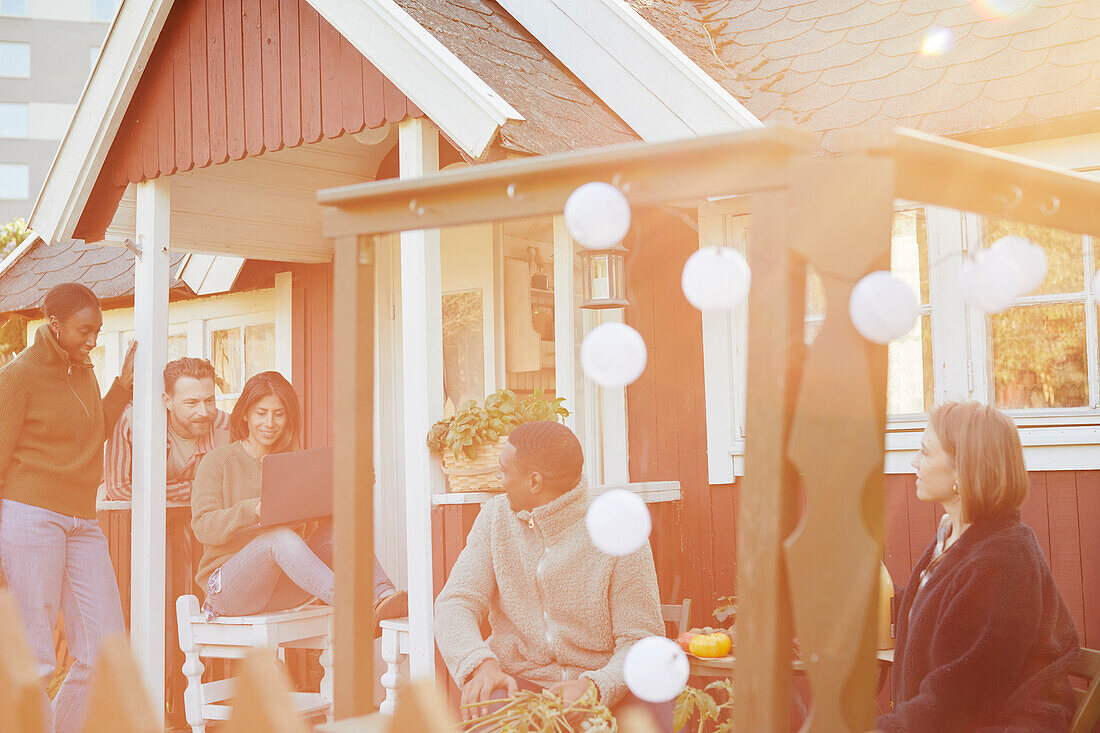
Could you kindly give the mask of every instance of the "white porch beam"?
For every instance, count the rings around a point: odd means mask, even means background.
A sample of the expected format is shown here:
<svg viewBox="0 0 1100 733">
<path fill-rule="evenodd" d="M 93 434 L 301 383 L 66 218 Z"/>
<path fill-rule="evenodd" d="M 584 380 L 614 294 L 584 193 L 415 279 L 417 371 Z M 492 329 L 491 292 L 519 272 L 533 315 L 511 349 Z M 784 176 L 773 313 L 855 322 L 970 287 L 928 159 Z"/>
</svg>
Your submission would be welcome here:
<svg viewBox="0 0 1100 733">
<path fill-rule="evenodd" d="M 142 250 L 135 267 L 134 333 L 138 346 L 134 376 L 134 419 L 131 580 L 131 644 L 138 661 L 144 683 L 159 716 L 163 717 L 164 705 L 165 642 L 166 460 L 166 415 L 161 398 L 163 391 L 163 371 L 167 358 L 169 265 L 170 181 L 166 178 L 157 178 L 137 185 L 137 234 Z"/>
<path fill-rule="evenodd" d="M 636 132 L 645 141 L 652 142 L 763 126 L 757 118 L 623 0 L 500 0 L 501 6 L 538 39 L 544 46 Z"/>
<path fill-rule="evenodd" d="M 405 487 L 408 557 L 408 578 L 410 641 L 410 678 L 414 679 L 434 678 L 435 656 L 433 625 L 434 584 L 432 568 L 431 495 L 441 485 L 441 474 L 424 443 L 428 428 L 443 415 L 442 332 L 440 234 L 438 229 L 405 231 L 400 234 L 401 264 L 401 298 L 405 455 Z M 438 130 L 425 119 L 410 119 L 401 123 L 399 129 L 399 171 L 402 178 L 418 177 L 438 171 Z"/>
<path fill-rule="evenodd" d="M 391 81 L 462 149 L 475 158 L 481 158 L 503 124 L 525 119 L 517 111 L 393 0 L 309 0 L 310 4 L 387 78 Z"/>
</svg>

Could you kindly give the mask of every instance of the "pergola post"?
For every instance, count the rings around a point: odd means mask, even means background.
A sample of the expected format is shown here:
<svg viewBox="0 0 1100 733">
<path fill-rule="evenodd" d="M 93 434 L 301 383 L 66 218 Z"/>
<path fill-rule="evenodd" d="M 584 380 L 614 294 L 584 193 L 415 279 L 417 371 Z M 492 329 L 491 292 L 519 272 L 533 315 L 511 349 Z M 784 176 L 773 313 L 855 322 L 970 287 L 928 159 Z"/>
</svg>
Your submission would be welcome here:
<svg viewBox="0 0 1100 733">
<path fill-rule="evenodd" d="M 144 683 L 159 717 L 163 720 L 165 660 L 166 445 L 167 433 L 166 414 L 161 397 L 163 390 L 163 370 L 167 360 L 170 212 L 170 181 L 165 177 L 137 184 L 136 233 L 141 250 L 135 266 L 134 334 L 138 346 L 134 374 L 134 409 L 131 535 L 131 643 L 139 664 Z"/>
<path fill-rule="evenodd" d="M 401 231 L 401 286 L 405 468 L 410 644 L 410 675 L 413 680 L 434 677 L 435 657 L 433 626 L 433 552 L 431 530 L 431 496 L 441 477 L 427 449 L 425 438 L 429 427 L 443 415 L 441 270 L 439 229 Z M 415 178 L 438 171 L 438 131 L 425 119 L 409 119 L 401 123 L 399 129 L 399 169 L 401 178 Z"/>
<path fill-rule="evenodd" d="M 335 613 L 335 660 L 334 715 L 338 719 L 367 714 L 373 709 L 373 574 L 374 542 L 373 511 L 374 464 L 373 415 L 375 320 L 373 248 L 368 238 L 349 236 L 335 240 L 334 263 L 334 320 L 339 334 L 334 343 L 335 428 L 334 465 L 335 490 L 334 507 L 336 596 Z"/>
</svg>

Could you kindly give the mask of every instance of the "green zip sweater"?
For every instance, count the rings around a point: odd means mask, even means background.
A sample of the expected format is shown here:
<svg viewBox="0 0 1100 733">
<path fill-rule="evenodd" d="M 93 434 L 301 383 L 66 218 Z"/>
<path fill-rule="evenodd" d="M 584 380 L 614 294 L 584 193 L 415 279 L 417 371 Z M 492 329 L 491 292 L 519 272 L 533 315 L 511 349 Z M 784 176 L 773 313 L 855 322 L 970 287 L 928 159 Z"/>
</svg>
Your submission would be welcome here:
<svg viewBox="0 0 1100 733">
<path fill-rule="evenodd" d="M 47 327 L 43 325 L 36 332 L 34 343 L 0 370 L 0 497 L 80 518 L 94 518 L 97 487 L 102 478 L 104 442 L 109 422 L 113 424 L 130 398 L 132 392 L 117 380 L 102 399 L 91 363 L 73 363 Z"/>
</svg>

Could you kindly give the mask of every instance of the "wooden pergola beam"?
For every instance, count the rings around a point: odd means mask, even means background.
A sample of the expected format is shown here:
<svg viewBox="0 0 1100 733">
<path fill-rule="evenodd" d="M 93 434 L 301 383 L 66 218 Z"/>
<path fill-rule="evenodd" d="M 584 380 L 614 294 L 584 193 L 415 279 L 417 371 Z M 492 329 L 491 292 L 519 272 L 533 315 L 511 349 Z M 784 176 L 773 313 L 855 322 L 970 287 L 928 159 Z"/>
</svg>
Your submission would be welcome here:
<svg viewBox="0 0 1100 733">
<path fill-rule="evenodd" d="M 364 183 L 319 191 L 318 202 L 329 207 L 324 213 L 323 228 L 326 237 L 392 232 L 561 213 L 571 191 L 592 180 L 616 181 L 634 206 L 700 199 L 707 196 L 743 194 L 780 188 L 785 184 L 784 162 L 791 154 L 813 151 L 814 137 L 786 128 L 767 128 L 653 145 L 635 143 L 589 151 L 503 162 L 446 172 L 417 179 Z"/>
<path fill-rule="evenodd" d="M 863 152 L 872 157 L 889 157 L 894 161 L 897 173 L 896 197 L 1057 229 L 1100 236 L 1100 180 L 1090 176 L 1060 169 L 1006 154 L 909 130 L 853 134 L 844 148 L 846 152 Z"/>
</svg>

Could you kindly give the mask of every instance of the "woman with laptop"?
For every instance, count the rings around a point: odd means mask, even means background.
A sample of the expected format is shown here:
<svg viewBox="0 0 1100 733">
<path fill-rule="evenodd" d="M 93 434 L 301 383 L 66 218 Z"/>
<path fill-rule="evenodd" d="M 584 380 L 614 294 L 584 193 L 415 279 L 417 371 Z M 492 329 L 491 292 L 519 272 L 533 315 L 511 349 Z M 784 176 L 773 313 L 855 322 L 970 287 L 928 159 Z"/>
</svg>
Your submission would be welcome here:
<svg viewBox="0 0 1100 733">
<path fill-rule="evenodd" d="M 265 527 L 260 524 L 262 461 L 265 456 L 298 449 L 303 419 L 298 398 L 290 383 L 278 372 L 268 371 L 253 376 L 245 384 L 230 417 L 231 444 L 208 451 L 198 468 L 191 495 L 193 532 L 205 548 L 196 578 L 207 594 L 204 610 L 214 615 L 246 615 L 295 607 L 314 597 L 332 605 L 334 589 L 332 520 L 326 519 L 307 537 L 301 535 L 301 528 L 286 526 Z M 396 589 L 376 559 L 374 592 L 376 621 L 407 614 L 407 594 Z"/>
</svg>

